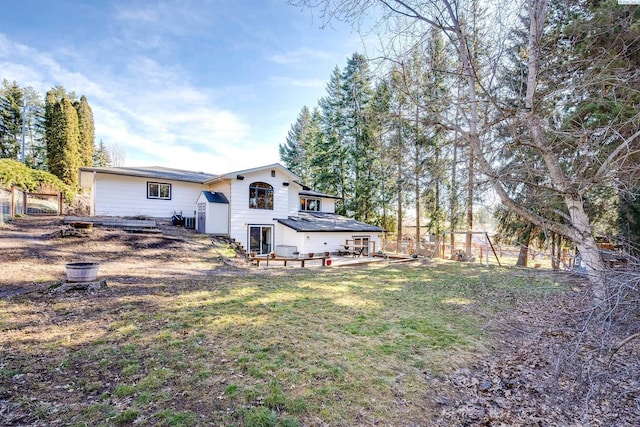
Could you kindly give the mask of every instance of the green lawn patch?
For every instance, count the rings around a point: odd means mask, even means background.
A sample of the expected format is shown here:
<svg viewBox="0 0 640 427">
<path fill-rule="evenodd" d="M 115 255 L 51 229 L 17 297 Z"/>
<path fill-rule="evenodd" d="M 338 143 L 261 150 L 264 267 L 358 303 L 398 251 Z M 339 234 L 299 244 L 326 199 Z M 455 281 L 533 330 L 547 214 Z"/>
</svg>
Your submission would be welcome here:
<svg viewBox="0 0 640 427">
<path fill-rule="evenodd" d="M 435 262 L 431 265 L 389 265 L 350 269 L 289 269 L 260 274 L 223 274 L 162 280 L 142 292 L 114 282 L 108 294 L 85 298 L 73 296 L 36 296 L 0 301 L 0 344 L 6 355 L 0 363 L 1 397 L 12 409 L 25 415 L 24 423 L 87 425 L 227 425 L 250 426 L 342 425 L 378 424 L 383 425 L 427 425 L 431 416 L 430 405 L 437 393 L 427 379 L 466 365 L 481 357 L 492 340 L 483 327 L 490 318 L 508 310 L 514 298 L 541 299 L 561 289 L 549 275 L 530 276 L 522 271 L 449 262 Z M 22 317 L 27 312 L 38 316 Z"/>
</svg>

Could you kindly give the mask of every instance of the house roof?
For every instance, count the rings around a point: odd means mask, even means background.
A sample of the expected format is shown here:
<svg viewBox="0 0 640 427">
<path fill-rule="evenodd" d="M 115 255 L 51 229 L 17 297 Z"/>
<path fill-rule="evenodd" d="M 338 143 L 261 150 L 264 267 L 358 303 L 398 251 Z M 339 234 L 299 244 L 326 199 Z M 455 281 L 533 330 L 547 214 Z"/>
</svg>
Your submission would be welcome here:
<svg viewBox="0 0 640 427">
<path fill-rule="evenodd" d="M 237 171 L 226 173 L 225 174 L 212 176 L 208 181 L 217 181 L 233 179 L 248 174 L 265 170 L 269 170 L 278 169 L 282 172 L 290 176 L 292 180 L 296 180 L 300 178 L 299 177 L 279 163 L 267 165 L 254 168 Z"/>
<path fill-rule="evenodd" d="M 247 174 L 268 170 L 278 169 L 284 173 L 289 175 L 292 182 L 302 186 L 303 190 L 299 192 L 300 195 L 336 199 L 341 199 L 341 197 L 336 196 L 314 191 L 305 186 L 298 181 L 299 177 L 279 163 L 227 173 L 221 175 L 155 166 L 149 167 L 82 167 L 79 171 L 103 173 L 115 175 L 139 177 L 153 179 L 179 181 L 207 184 L 211 182 L 232 179 Z"/>
<path fill-rule="evenodd" d="M 224 194 L 219 192 L 203 191 L 202 194 L 204 195 L 208 202 L 214 203 L 229 204 L 229 200 L 227 198 Z"/>
<path fill-rule="evenodd" d="M 84 167 L 80 168 L 81 171 L 94 172 L 117 175 L 141 177 L 145 178 L 202 183 L 207 181 L 216 176 L 212 174 L 207 174 L 203 172 L 197 172 L 154 166 L 152 167 Z"/>
<path fill-rule="evenodd" d="M 317 212 L 301 212 L 296 216 L 291 216 L 285 219 L 274 219 L 279 223 L 292 229 L 299 232 L 335 232 L 339 231 L 344 232 L 384 232 L 382 228 L 333 213 Z"/>
</svg>

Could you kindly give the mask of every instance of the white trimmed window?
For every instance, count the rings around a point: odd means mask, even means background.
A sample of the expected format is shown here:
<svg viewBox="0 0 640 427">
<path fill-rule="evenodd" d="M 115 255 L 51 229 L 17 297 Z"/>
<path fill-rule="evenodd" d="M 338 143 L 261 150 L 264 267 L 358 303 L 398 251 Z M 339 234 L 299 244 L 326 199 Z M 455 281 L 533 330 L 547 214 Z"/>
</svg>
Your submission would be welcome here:
<svg viewBox="0 0 640 427">
<path fill-rule="evenodd" d="M 249 209 L 266 209 L 273 210 L 274 208 L 273 187 L 269 184 L 262 182 L 255 182 L 250 184 L 249 189 Z"/>
<path fill-rule="evenodd" d="M 304 197 L 300 198 L 300 210 L 303 211 L 315 211 L 319 212 L 320 210 L 320 199 L 314 198 L 307 198 Z"/>
<path fill-rule="evenodd" d="M 147 199 L 154 199 L 171 200 L 171 184 L 167 183 L 151 182 L 147 182 Z"/>
</svg>

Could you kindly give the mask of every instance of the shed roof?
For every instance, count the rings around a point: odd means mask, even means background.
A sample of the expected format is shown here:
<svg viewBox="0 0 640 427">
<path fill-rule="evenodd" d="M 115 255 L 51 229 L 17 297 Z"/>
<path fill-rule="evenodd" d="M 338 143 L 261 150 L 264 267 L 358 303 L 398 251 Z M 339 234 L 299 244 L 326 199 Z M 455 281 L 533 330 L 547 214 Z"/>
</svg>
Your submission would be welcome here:
<svg viewBox="0 0 640 427">
<path fill-rule="evenodd" d="M 277 222 L 294 230 L 300 232 L 382 232 L 385 230 L 380 227 L 362 222 L 333 213 L 317 212 L 301 212 L 296 216 L 291 216 L 285 219 L 276 219 Z"/>
<path fill-rule="evenodd" d="M 201 193 L 204 195 L 208 202 L 213 203 L 229 204 L 229 201 L 226 196 L 222 193 L 218 192 L 204 191 Z"/>
</svg>

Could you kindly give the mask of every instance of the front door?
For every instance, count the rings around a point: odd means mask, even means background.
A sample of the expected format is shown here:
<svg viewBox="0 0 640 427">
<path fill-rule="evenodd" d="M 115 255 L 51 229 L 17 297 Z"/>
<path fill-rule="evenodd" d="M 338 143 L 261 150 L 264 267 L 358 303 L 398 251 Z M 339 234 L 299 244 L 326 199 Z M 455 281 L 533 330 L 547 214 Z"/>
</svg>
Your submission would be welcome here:
<svg viewBox="0 0 640 427">
<path fill-rule="evenodd" d="M 249 249 L 251 252 L 255 252 L 259 255 L 269 254 L 272 250 L 273 226 L 250 225 L 249 230 Z"/>
</svg>

